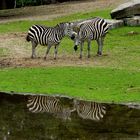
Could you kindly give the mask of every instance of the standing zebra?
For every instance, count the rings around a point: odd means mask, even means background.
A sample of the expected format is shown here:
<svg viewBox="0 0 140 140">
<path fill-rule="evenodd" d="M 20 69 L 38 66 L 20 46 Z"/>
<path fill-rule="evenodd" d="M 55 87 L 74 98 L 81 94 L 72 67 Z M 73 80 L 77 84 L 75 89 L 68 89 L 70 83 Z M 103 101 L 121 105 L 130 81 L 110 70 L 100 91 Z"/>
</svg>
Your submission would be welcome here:
<svg viewBox="0 0 140 140">
<path fill-rule="evenodd" d="M 92 40 L 96 40 L 98 44 L 98 50 L 97 54 L 100 55 L 102 55 L 103 42 L 106 34 L 107 33 L 109 28 L 109 24 L 103 19 L 97 17 L 92 20 L 86 21 L 88 22 L 82 22 L 84 23 L 79 25 L 81 26 L 77 27 L 77 35 L 74 34 L 70 37 L 75 41 L 75 45 L 74 48 L 76 52 L 77 48 L 80 42 L 80 58 L 82 58 L 82 54 L 84 42 L 87 41 L 88 45 L 88 59 L 90 56 L 90 52 L 91 42 Z"/>
<path fill-rule="evenodd" d="M 27 106 L 29 110 L 30 111 L 34 113 L 41 113 L 45 112 L 50 113 L 56 116 L 65 120 L 68 119 L 70 120 L 71 112 L 73 112 L 73 110 L 69 107 L 64 106 L 60 100 L 61 99 L 51 96 L 29 96 Z"/>
<path fill-rule="evenodd" d="M 49 46 L 47 48 L 47 49 L 44 59 L 48 58 L 47 57 L 47 53 L 48 54 L 51 47 L 53 46 L 55 47 L 54 54 L 54 59 L 56 59 L 58 48 L 58 47 L 60 43 L 60 42 L 65 35 L 71 36 L 72 32 L 71 27 L 71 23 L 61 23 L 59 24 L 54 27 L 47 27 L 40 25 L 34 25 L 30 27 L 27 35 L 26 39 L 29 43 L 30 40 L 32 44 L 32 53 L 31 58 L 35 58 L 36 56 L 35 50 L 38 44 L 43 45 Z"/>
<path fill-rule="evenodd" d="M 94 102 L 86 101 L 78 100 L 74 100 L 74 105 L 77 112 L 79 116 L 80 117 L 84 119 L 88 119 L 98 121 L 102 118 L 103 118 L 104 114 L 106 113 L 106 109 L 105 106 L 102 105 L 102 104 Z"/>
</svg>

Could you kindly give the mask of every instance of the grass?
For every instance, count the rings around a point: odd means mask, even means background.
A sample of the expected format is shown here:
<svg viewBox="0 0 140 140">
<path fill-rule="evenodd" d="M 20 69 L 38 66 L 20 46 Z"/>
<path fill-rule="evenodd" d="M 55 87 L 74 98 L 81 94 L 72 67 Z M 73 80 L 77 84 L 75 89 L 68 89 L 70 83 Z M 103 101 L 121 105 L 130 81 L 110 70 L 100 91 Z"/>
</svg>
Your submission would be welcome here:
<svg viewBox="0 0 140 140">
<path fill-rule="evenodd" d="M 122 101 L 129 102 L 140 102 L 140 74 L 139 72 L 120 70 L 116 69 L 102 68 L 80 67 L 52 67 L 50 68 L 28 68 L 8 69 L 4 69 L 0 70 L 0 91 L 6 91 L 23 92 L 38 93 L 57 94 L 61 94 L 69 96 L 74 97 L 90 100 L 109 102 L 124 102 Z"/>
<path fill-rule="evenodd" d="M 0 70 L 0 91 L 28 92 L 33 93 L 61 94 L 74 97 L 90 100 L 100 101 L 107 102 L 140 102 L 140 63 L 140 59 L 139 55 L 140 53 L 139 42 L 140 34 L 128 36 L 128 32 L 132 31 L 137 32 L 139 31 L 139 27 L 124 27 L 116 29 L 110 31 L 105 40 L 104 49 L 103 53 L 108 55 L 107 56 L 99 57 L 95 57 L 97 50 L 97 45 L 95 41 L 91 44 L 94 46 L 91 50 L 92 54 L 90 61 L 97 62 L 87 67 L 62 67 L 40 68 L 6 68 Z M 98 16 L 106 18 L 110 18 L 109 14 L 110 9 L 105 10 L 101 10 L 90 12 L 73 14 L 69 16 L 66 16 L 47 21 L 19 21 L 0 24 L 0 32 L 4 34 L 4 33 L 15 32 L 27 32 L 28 28 L 33 24 L 43 24 L 53 26 L 60 22 L 67 21 L 74 21 L 74 20 L 90 18 L 96 16 Z M 73 55 L 73 50 L 71 46 L 73 46 L 73 42 L 66 38 L 61 41 L 61 46 L 59 49 L 59 55 L 63 54 L 65 50 L 66 55 Z M 0 56 L 5 55 L 3 49 L 0 49 Z M 86 47 L 85 45 L 84 50 L 84 57 L 86 57 Z M 41 51 L 44 56 L 44 49 L 37 49 Z M 27 46 L 24 42 L 21 47 Z M 79 54 L 77 51 L 77 58 Z M 28 45 L 31 46 L 30 42 Z"/>
<path fill-rule="evenodd" d="M 139 27 L 123 27 L 121 28 L 115 29 L 109 32 L 111 33 L 107 35 L 105 42 L 105 46 L 104 50 L 110 54 L 111 58 L 109 57 L 108 56 L 109 65 L 115 66 L 115 67 L 128 70 L 129 69 L 140 70 L 140 59 L 139 55 L 140 51 L 139 45 L 140 31 L 138 35 L 128 35 L 128 33 L 132 31 L 137 32 L 139 31 Z"/>
<path fill-rule="evenodd" d="M 90 18 L 94 17 L 99 16 L 106 18 L 110 18 L 110 16 L 108 14 L 110 10 L 111 9 L 106 9 L 108 10 L 98 10 L 95 12 L 96 11 L 83 13 L 78 13 L 67 16 L 63 16 L 58 18 L 56 18 L 52 20 L 48 20 L 34 21 L 29 20 L 27 21 L 21 21 L 23 20 L 19 21 L 12 22 L 2 23 L 0 25 L 0 31 L 1 33 L 14 32 L 27 32 L 30 26 L 32 26 L 34 24 L 40 24 L 50 26 L 54 26 L 59 23 L 61 22 L 72 21 L 78 20 L 81 19 L 81 20 L 83 19 Z"/>
<path fill-rule="evenodd" d="M 4 57 L 8 55 L 9 51 L 7 48 L 0 48 L 0 57 Z"/>
<path fill-rule="evenodd" d="M 90 62 L 92 61 L 97 63 L 92 63 L 90 64 L 94 64 L 90 66 L 92 67 L 96 67 L 97 66 L 111 68 L 115 68 L 128 70 L 132 70 L 139 71 L 140 69 L 140 59 L 139 55 L 140 53 L 139 42 L 140 34 L 136 35 L 133 35 L 131 36 L 127 34 L 132 31 L 137 32 L 139 29 L 139 27 L 120 27 L 122 28 L 115 29 L 110 31 L 108 35 L 106 36 L 104 44 L 103 53 L 108 56 L 96 57 L 97 49 L 97 45 L 96 41 L 92 41 L 91 54 Z M 65 55 L 64 57 L 69 55 L 72 56 L 74 55 L 73 48 L 74 45 L 72 41 L 66 38 L 64 39 L 63 39 L 60 45 L 58 57 L 61 57 L 61 55 Z M 83 54 L 84 59 L 83 62 L 87 57 L 87 45 L 85 42 Z M 44 53 L 46 48 L 41 49 L 38 49 L 42 47 L 41 46 L 37 49 L 37 52 L 39 52 L 39 50 L 41 50 L 40 55 L 42 58 L 44 55 Z M 50 55 L 53 57 L 53 49 L 52 47 Z M 76 53 L 76 57 L 79 57 L 79 48 L 78 51 Z M 30 43 L 27 45 L 31 45 Z"/>
</svg>

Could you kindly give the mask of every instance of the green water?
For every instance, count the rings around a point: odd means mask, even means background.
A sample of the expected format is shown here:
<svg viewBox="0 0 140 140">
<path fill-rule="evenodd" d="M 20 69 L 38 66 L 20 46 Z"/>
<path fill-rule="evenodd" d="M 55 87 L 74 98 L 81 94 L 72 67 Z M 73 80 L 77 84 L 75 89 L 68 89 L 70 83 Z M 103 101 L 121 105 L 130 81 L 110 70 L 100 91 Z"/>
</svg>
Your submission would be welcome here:
<svg viewBox="0 0 140 140">
<path fill-rule="evenodd" d="M 33 113 L 28 109 L 32 106 L 26 107 L 29 102 L 29 97 L 22 95 L 11 95 L 3 93 L 0 93 L 0 139 L 3 140 L 113 140 L 111 139 L 118 140 L 140 140 L 140 110 L 136 109 L 130 108 L 124 105 L 104 104 L 99 104 L 104 107 L 105 112 L 102 115 L 102 117 L 98 114 L 99 119 L 97 120 L 94 118 L 93 120 L 88 118 L 83 119 L 80 115 L 79 117 L 78 111 L 74 110 L 73 102 L 74 99 L 61 98 L 60 100 L 62 107 L 67 109 L 73 110 L 66 118 L 64 115 L 57 115 L 54 113 L 49 113 L 40 111 L 40 113 Z M 90 103 L 82 100 L 82 104 L 85 103 L 88 105 Z"/>
</svg>

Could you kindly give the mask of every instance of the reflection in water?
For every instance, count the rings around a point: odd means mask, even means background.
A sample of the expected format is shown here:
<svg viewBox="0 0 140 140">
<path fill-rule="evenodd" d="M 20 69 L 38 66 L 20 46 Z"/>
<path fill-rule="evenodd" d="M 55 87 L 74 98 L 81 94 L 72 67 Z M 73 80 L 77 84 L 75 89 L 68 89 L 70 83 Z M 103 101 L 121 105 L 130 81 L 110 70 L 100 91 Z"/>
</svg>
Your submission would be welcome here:
<svg viewBox="0 0 140 140">
<path fill-rule="evenodd" d="M 33 96 L 15 95 L 17 94 L 12 95 L 3 93 L 0 93 L 0 140 L 140 140 L 140 110 L 123 105 L 107 104 L 102 104 L 91 102 L 66 98 L 44 96 L 43 98 L 40 96 Z M 93 120 L 101 119 L 98 121 L 93 121 Z M 58 109 L 54 108 L 58 106 Z M 31 113 L 35 111 L 37 113 Z M 71 118 L 71 121 L 68 119 Z M 49 109 L 47 108 L 49 105 Z"/>
<path fill-rule="evenodd" d="M 97 121 L 101 119 L 101 117 L 102 119 L 105 113 L 106 113 L 105 106 L 102 105 L 102 104 L 94 102 L 88 101 L 75 100 L 74 103 L 75 103 L 75 107 L 79 116 L 84 119 L 89 119 Z"/>
<path fill-rule="evenodd" d="M 84 119 L 88 119 L 98 121 L 103 118 L 104 114 L 106 113 L 105 108 L 102 104 L 94 102 L 88 101 L 76 100 L 75 98 L 72 102 L 72 107 L 70 107 L 68 103 L 67 106 L 66 106 L 60 98 L 51 96 L 40 96 L 36 95 L 38 96 L 30 96 L 28 99 L 27 107 L 29 108 L 29 111 L 36 113 L 44 112 L 51 113 L 55 116 L 60 117 L 65 120 L 68 119 L 70 120 L 71 113 L 75 111 L 77 111 L 78 116 Z"/>
<path fill-rule="evenodd" d="M 28 99 L 27 107 L 29 108 L 29 111 L 36 113 L 44 112 L 51 113 L 55 116 L 59 117 L 65 120 L 67 119 L 71 120 L 70 119 L 71 112 L 73 112 L 70 107 L 64 106 L 64 104 L 62 104 L 61 100 L 58 98 L 51 96 L 30 96 Z"/>
</svg>

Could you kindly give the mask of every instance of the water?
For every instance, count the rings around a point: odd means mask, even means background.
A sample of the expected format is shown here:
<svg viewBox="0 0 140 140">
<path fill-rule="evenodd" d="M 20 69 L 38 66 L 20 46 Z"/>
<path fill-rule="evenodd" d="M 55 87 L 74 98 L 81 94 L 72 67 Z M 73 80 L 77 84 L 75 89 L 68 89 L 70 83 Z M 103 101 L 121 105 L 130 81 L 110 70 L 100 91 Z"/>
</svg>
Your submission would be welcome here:
<svg viewBox="0 0 140 140">
<path fill-rule="evenodd" d="M 63 97 L 63 98 L 57 96 L 47 97 L 43 96 L 15 95 L 17 94 L 12 95 L 3 93 L 0 93 L 0 140 L 140 140 L 140 112 L 139 105 L 135 106 L 131 104 L 126 105 L 104 104 L 86 101 Z"/>
</svg>

